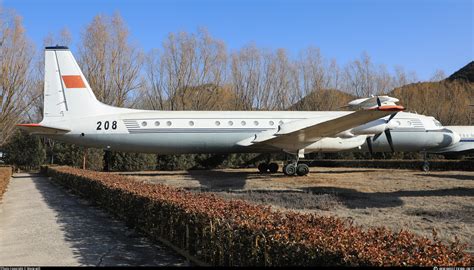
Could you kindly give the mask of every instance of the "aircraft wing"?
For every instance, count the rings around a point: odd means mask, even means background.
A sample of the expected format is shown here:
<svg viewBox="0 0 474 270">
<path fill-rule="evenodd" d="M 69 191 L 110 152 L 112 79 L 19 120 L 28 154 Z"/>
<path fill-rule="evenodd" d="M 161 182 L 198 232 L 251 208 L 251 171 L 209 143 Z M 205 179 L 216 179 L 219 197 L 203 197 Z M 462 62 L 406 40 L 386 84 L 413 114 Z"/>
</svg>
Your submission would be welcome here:
<svg viewBox="0 0 474 270">
<path fill-rule="evenodd" d="M 22 129 L 26 131 L 30 134 L 64 134 L 70 132 L 70 130 L 68 129 L 58 127 L 50 126 L 39 124 L 19 124 L 15 126 L 17 126 Z"/>
<path fill-rule="evenodd" d="M 305 119 L 288 123 L 280 126 L 278 132 L 256 134 L 254 137 L 246 139 L 237 144 L 245 146 L 255 145 L 260 143 L 286 149 L 300 149 L 325 137 L 334 137 L 339 133 L 394 113 L 404 110 L 403 106 L 391 105 L 356 111 L 340 117 L 329 119 Z"/>
</svg>

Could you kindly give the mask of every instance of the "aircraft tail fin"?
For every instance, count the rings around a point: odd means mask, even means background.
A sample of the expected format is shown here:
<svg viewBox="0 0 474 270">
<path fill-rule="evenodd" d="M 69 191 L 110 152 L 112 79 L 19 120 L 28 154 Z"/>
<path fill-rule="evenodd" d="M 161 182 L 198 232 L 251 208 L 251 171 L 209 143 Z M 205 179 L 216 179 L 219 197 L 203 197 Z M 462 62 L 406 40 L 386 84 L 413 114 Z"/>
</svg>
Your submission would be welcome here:
<svg viewBox="0 0 474 270">
<path fill-rule="evenodd" d="M 45 69 L 44 92 L 44 120 L 53 120 L 56 118 L 80 116 L 97 113 L 104 110 L 106 106 L 98 101 L 83 74 L 69 48 L 64 46 L 45 47 Z"/>
</svg>

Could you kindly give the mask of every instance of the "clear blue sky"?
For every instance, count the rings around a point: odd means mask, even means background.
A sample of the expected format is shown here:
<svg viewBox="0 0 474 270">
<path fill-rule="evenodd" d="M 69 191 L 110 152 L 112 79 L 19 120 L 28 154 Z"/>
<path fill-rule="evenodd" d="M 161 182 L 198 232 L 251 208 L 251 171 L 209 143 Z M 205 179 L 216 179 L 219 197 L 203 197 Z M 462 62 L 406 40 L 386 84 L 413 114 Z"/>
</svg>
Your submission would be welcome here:
<svg viewBox="0 0 474 270">
<path fill-rule="evenodd" d="M 342 65 L 360 56 L 363 51 L 368 52 L 376 64 L 384 64 L 390 68 L 396 65 L 402 66 L 409 71 L 415 71 L 422 80 L 429 79 L 436 69 L 442 69 L 448 75 L 455 71 L 474 59 L 474 0 L 359 0 L 348 1 L 338 0 L 287 0 L 283 1 L 255 0 L 226 1 L 222 0 L 190 1 L 126 0 L 0 0 L 3 7 L 15 9 L 23 18 L 27 34 L 40 49 L 44 37 L 50 32 L 55 34 L 66 26 L 73 35 L 73 43 L 77 44 L 82 30 L 97 13 L 111 15 L 116 11 L 120 12 L 127 24 L 132 35 L 132 40 L 146 50 L 156 47 L 160 47 L 168 32 L 184 31 L 193 32 L 199 27 L 206 27 L 213 37 L 223 40 L 231 51 L 253 42 L 258 46 L 271 49 L 284 48 L 293 56 L 300 50 L 309 46 L 319 47 L 326 58 L 334 58 Z"/>
</svg>

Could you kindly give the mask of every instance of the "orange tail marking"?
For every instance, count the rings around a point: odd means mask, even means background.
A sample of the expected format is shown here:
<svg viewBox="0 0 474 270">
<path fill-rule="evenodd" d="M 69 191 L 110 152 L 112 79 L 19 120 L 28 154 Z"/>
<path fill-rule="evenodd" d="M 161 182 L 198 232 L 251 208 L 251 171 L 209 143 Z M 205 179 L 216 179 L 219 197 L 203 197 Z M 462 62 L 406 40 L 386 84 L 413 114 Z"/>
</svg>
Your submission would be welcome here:
<svg viewBox="0 0 474 270">
<path fill-rule="evenodd" d="M 62 78 L 65 84 L 66 88 L 86 88 L 86 87 L 80 75 L 63 75 Z"/>
</svg>

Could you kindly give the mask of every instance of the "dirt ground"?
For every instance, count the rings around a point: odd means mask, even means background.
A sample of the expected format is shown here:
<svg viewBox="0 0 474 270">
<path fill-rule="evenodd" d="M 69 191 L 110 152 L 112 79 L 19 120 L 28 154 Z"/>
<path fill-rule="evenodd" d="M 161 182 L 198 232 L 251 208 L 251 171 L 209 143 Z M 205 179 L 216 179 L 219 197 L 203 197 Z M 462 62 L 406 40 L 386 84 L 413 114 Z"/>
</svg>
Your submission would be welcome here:
<svg viewBox="0 0 474 270">
<path fill-rule="evenodd" d="M 411 170 L 352 168 L 335 168 L 312 167 L 310 175 L 302 177 L 289 177 L 282 174 L 258 174 L 255 169 L 230 169 L 206 171 L 154 171 L 121 173 L 139 181 L 164 184 L 183 188 L 197 192 L 213 192 L 227 199 L 242 199 L 256 203 L 270 204 L 276 209 L 316 213 L 322 215 L 334 215 L 344 218 L 352 219 L 356 224 L 363 226 L 386 226 L 394 230 L 407 229 L 418 234 L 432 238 L 433 229 L 437 232 L 438 238 L 447 243 L 454 240 L 455 235 L 461 242 L 468 244 L 467 251 L 474 255 L 474 172 L 459 171 L 423 172 Z"/>
</svg>

